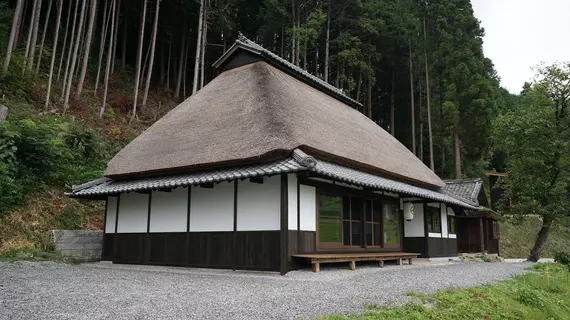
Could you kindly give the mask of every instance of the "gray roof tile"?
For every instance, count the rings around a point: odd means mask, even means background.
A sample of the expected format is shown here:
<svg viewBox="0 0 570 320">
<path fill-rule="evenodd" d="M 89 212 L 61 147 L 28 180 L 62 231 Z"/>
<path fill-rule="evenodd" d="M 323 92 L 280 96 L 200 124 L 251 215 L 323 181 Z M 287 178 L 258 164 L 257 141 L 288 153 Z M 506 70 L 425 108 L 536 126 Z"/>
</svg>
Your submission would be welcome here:
<svg viewBox="0 0 570 320">
<path fill-rule="evenodd" d="M 166 187 L 176 187 L 226 181 L 243 178 L 293 172 L 308 171 L 338 181 L 358 186 L 371 188 L 451 204 L 470 209 L 479 209 L 479 204 L 472 201 L 472 197 L 468 198 L 463 198 L 443 188 L 441 192 L 423 188 L 371 174 L 333 163 L 316 159 L 297 148 L 290 158 L 270 163 L 232 168 L 170 176 L 156 177 L 135 180 L 115 181 L 108 179 L 100 179 L 75 187 L 69 195 L 75 197 L 81 197 L 116 194 L 126 192 L 148 190 Z M 463 183 L 461 190 L 466 192 L 468 183 Z M 459 189 L 454 183 L 450 183 L 454 189 Z"/>
<path fill-rule="evenodd" d="M 450 195 L 474 206 L 479 206 L 479 199 L 478 199 L 483 183 L 482 179 L 477 178 L 475 179 L 468 179 L 446 180 L 444 181 L 446 185 L 442 188 L 442 192 Z"/>
</svg>

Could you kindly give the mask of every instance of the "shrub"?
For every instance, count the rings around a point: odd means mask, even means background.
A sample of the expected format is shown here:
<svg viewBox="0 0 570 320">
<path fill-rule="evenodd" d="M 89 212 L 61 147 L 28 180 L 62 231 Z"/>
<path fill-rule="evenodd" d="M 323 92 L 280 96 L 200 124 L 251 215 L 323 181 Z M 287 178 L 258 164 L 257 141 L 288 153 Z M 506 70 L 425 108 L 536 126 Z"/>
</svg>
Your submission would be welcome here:
<svg viewBox="0 0 570 320">
<path fill-rule="evenodd" d="M 570 253 L 562 252 L 557 252 L 556 254 L 555 252 L 555 257 L 554 259 L 556 263 L 558 263 L 566 265 L 570 265 Z"/>
<path fill-rule="evenodd" d="M 56 186 L 69 188 L 71 184 L 91 179 L 100 175 L 108 155 L 105 147 L 102 138 L 92 131 L 76 122 L 49 116 L 36 119 L 20 119 L 5 121 L 0 127 L 0 216 L 22 203 L 25 197 L 35 191 L 45 187 Z"/>
</svg>

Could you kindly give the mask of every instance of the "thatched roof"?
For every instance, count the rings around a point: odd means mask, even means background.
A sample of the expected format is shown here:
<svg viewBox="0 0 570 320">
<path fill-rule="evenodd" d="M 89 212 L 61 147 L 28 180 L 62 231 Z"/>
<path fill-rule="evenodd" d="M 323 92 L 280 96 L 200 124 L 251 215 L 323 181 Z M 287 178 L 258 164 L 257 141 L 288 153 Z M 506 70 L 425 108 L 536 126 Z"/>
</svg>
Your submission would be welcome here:
<svg viewBox="0 0 570 320">
<path fill-rule="evenodd" d="M 418 185 L 436 188 L 444 186 L 443 182 L 402 144 L 371 120 L 334 97 L 263 61 L 259 61 L 223 72 L 206 86 L 164 116 L 119 152 L 108 164 L 104 176 L 116 178 L 183 172 L 249 163 L 254 163 L 287 157 L 294 149 L 299 148 L 323 159 Z"/>
</svg>

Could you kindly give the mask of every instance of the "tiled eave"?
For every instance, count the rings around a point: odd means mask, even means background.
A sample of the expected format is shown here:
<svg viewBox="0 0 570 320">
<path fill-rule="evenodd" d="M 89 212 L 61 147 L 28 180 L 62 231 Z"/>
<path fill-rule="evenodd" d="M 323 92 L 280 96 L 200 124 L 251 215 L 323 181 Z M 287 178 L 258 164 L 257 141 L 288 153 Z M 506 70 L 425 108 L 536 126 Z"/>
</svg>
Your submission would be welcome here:
<svg viewBox="0 0 570 320">
<path fill-rule="evenodd" d="M 316 159 L 300 150 L 296 149 L 290 158 L 270 163 L 199 172 L 177 175 L 130 180 L 122 180 L 100 179 L 76 186 L 67 195 L 78 198 L 91 198 L 101 196 L 115 195 L 120 193 L 135 192 L 199 185 L 257 177 L 268 176 L 285 173 L 304 172 L 357 186 L 375 190 L 396 193 L 403 196 L 420 198 L 428 200 L 441 202 L 477 211 L 479 207 L 442 192 L 428 189 L 371 174 L 341 165 Z"/>
</svg>

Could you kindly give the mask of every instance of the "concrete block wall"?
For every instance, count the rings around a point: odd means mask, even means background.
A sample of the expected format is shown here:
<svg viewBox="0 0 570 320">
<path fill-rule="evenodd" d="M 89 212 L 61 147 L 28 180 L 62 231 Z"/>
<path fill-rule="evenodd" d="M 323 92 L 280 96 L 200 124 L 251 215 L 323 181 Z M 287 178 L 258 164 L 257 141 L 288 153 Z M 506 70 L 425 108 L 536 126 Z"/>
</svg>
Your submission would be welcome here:
<svg viewBox="0 0 570 320">
<path fill-rule="evenodd" d="M 52 230 L 53 240 L 55 251 L 67 256 L 70 256 L 82 261 L 97 261 L 101 259 L 103 240 L 103 231 L 71 230 Z"/>
</svg>

